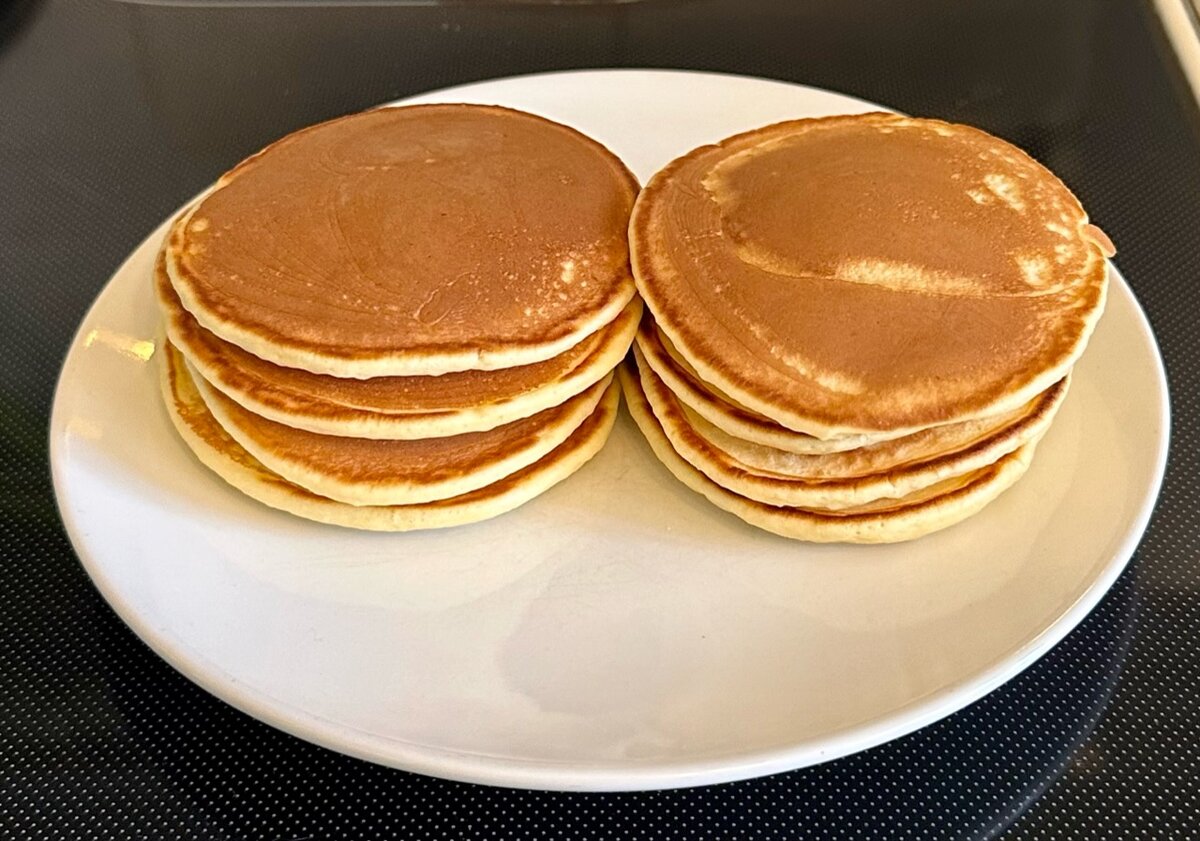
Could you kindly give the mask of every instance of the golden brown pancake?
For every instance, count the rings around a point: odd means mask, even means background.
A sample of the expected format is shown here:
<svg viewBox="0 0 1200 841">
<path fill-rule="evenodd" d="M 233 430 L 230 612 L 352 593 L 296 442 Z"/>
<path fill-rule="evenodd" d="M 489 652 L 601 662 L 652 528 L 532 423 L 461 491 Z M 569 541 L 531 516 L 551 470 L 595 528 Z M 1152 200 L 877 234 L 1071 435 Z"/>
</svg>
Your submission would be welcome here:
<svg viewBox="0 0 1200 841">
<path fill-rule="evenodd" d="M 736 494 L 715 483 L 680 456 L 672 446 L 642 392 L 638 375 L 626 363 L 618 371 L 623 391 L 631 413 L 657 457 L 685 486 L 702 495 L 716 506 L 757 527 L 784 537 L 816 542 L 884 543 L 911 540 L 955 524 L 975 514 L 1018 480 L 1027 470 L 1037 444 L 1034 440 L 987 467 L 964 476 L 952 478 L 904 499 L 885 500 L 851 509 L 836 511 L 767 505 Z"/>
<path fill-rule="evenodd" d="M 839 477 L 795 476 L 751 469 L 702 435 L 690 425 L 682 406 L 658 376 L 639 359 L 640 388 L 662 430 L 678 455 L 718 485 L 739 495 L 765 504 L 825 510 L 855 510 L 881 500 L 909 499 L 927 489 L 986 468 L 1027 443 L 1040 438 L 1048 428 L 1066 392 L 1065 382 L 1051 391 L 1034 411 L 968 446 L 873 473 Z"/>
<path fill-rule="evenodd" d="M 271 470 L 314 493 L 352 505 L 391 505 L 420 503 L 455 496 L 488 485 L 536 461 L 559 445 L 591 414 L 611 380 L 611 375 L 559 406 L 488 431 L 447 437 L 413 440 L 376 440 L 330 436 L 299 430 L 255 415 L 214 389 L 189 367 L 189 373 L 214 417 L 237 442 Z"/>
<path fill-rule="evenodd" d="M 1022 151 L 977 129 L 885 113 L 792 121 L 762 128 L 689 152 L 654 175 L 637 202 L 630 225 L 633 267 L 638 286 L 659 327 L 703 378 L 745 406 L 791 429 L 823 438 L 917 429 L 1014 410 L 1062 378 L 1083 350 L 1104 305 L 1107 243 L 1067 187 Z"/>
<path fill-rule="evenodd" d="M 173 424 L 198 459 L 232 486 L 267 505 L 307 519 L 346 527 L 382 531 L 401 531 L 447 527 L 480 521 L 507 512 L 538 496 L 579 469 L 604 445 L 618 409 L 618 387 L 611 385 L 593 413 L 564 442 L 536 462 L 488 486 L 452 498 L 413 505 L 383 506 L 352 506 L 308 492 L 271 471 L 234 441 L 212 416 L 191 379 L 181 356 L 169 343 L 161 347 L 160 379 L 164 399 Z"/>
<path fill-rule="evenodd" d="M 490 371 L 465 371 L 438 376 L 380 377 L 362 380 L 329 376 L 273 364 L 224 341 L 203 327 L 183 308 L 166 275 L 162 254 L 156 263 L 155 288 L 165 318 L 168 337 L 207 382 L 251 412 L 296 428 L 324 434 L 366 438 L 405 439 L 445 436 L 487 430 L 558 405 L 606 376 L 625 355 L 642 310 L 640 299 L 632 300 L 615 320 L 559 355 L 539 363 Z"/>
<path fill-rule="evenodd" d="M 423 375 L 530 364 L 561 354 L 616 317 L 635 293 L 629 272 L 626 228 L 638 183 L 612 152 L 571 128 L 519 111 L 480 105 L 420 105 L 372 110 L 291 133 L 234 168 L 173 227 L 168 239 L 168 273 L 184 307 L 217 336 L 276 364 L 345 377 Z"/>
<path fill-rule="evenodd" d="M 1019 423 L 1028 422 L 1049 406 L 1057 407 L 1067 390 L 1068 377 L 1018 410 L 982 419 L 930 428 L 904 437 L 840 452 L 814 455 L 796 454 L 750 442 L 730 435 L 709 423 L 679 400 L 679 406 L 693 430 L 716 448 L 726 453 L 749 473 L 765 476 L 779 476 L 819 481 L 871 476 L 957 453 L 986 441 Z"/>
<path fill-rule="evenodd" d="M 1019 409 L 983 418 L 938 426 L 901 436 L 854 436 L 823 440 L 784 428 L 750 410 L 727 401 L 701 380 L 674 351 L 665 345 L 651 318 L 644 318 L 634 348 L 639 364 L 647 365 L 672 392 L 692 429 L 712 444 L 730 455 L 748 470 L 817 479 L 846 478 L 880 472 L 934 456 L 958 451 L 1037 411 L 1047 399 L 1058 402 L 1066 388 L 1057 384 Z"/>
</svg>

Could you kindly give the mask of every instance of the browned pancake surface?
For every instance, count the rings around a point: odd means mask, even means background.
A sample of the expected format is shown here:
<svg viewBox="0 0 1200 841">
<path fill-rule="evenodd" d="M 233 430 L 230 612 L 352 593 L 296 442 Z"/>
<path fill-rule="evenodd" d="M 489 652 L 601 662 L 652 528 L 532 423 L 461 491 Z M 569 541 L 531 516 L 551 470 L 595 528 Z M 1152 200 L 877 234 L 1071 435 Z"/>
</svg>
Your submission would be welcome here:
<svg viewBox="0 0 1200 841">
<path fill-rule="evenodd" d="M 1106 271 L 1100 240 L 1076 199 L 1059 180 L 1017 148 L 969 127 L 882 114 L 783 122 L 696 150 L 673 162 L 650 181 L 635 208 L 630 234 L 638 285 L 659 325 L 704 378 L 753 409 L 788 427 L 822 436 L 921 427 L 1015 407 L 1060 378 L 1081 350 L 1104 302 Z"/>
<path fill-rule="evenodd" d="M 259 485 L 268 487 L 274 505 L 317 519 L 360 526 L 364 523 L 346 523 L 344 512 L 349 507 L 313 493 L 286 480 L 266 467 L 236 442 L 214 418 L 196 388 L 177 349 L 168 343 L 159 350 L 163 355 L 164 396 L 172 413 L 205 448 L 234 465 L 249 484 L 238 486 L 249 494 Z M 618 407 L 613 384 L 593 413 L 561 444 L 549 454 L 536 462 L 486 486 L 454 497 L 409 505 L 370 508 L 366 511 L 390 510 L 412 515 L 421 512 L 436 512 L 476 505 L 482 505 L 521 491 L 524 486 L 537 482 L 579 456 L 580 451 L 594 446 L 595 438 L 609 426 Z M 332 517 L 315 516 L 314 511 L 335 511 Z"/>
<path fill-rule="evenodd" d="M 402 414 L 448 413 L 508 401 L 565 378 L 604 350 L 612 335 L 629 330 L 628 319 L 637 319 L 638 308 L 629 307 L 611 324 L 590 335 L 564 353 L 539 363 L 487 371 L 464 371 L 435 376 L 387 376 L 364 379 L 337 377 L 276 365 L 223 340 L 201 326 L 189 312 L 183 308 L 166 274 L 163 255 L 158 256 L 155 273 L 155 289 L 173 335 L 192 362 L 207 371 L 219 372 L 218 388 L 228 393 L 253 395 L 256 400 L 279 410 L 336 418 L 357 416 L 360 411 Z"/>
<path fill-rule="evenodd" d="M 346 485 L 377 486 L 432 486 L 472 477 L 517 453 L 537 447 L 546 439 L 564 440 L 575 427 L 590 412 L 608 384 L 608 378 L 567 401 L 535 415 L 487 431 L 435 438 L 408 440 L 377 440 L 324 435 L 294 428 L 253 414 L 211 387 L 203 391 L 206 401 L 228 430 L 246 447 L 266 458 L 282 461 L 304 472 Z"/>
<path fill-rule="evenodd" d="M 499 352 L 561 340 L 630 293 L 625 227 L 638 185 L 618 159 L 594 141 L 567 127 L 520 112 L 485 105 L 429 105 L 375 110 L 338 119 L 289 135 L 233 169 L 171 236 L 173 280 L 185 303 L 208 325 L 230 325 L 272 344 L 350 360 L 409 352 Z"/>
</svg>

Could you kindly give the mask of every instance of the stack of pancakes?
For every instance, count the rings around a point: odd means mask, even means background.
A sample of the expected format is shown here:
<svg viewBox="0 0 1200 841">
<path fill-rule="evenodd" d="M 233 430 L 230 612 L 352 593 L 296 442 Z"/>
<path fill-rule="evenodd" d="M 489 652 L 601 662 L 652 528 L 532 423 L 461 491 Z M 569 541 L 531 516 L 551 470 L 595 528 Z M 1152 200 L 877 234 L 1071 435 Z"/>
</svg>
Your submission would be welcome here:
<svg viewBox="0 0 1200 841">
<path fill-rule="evenodd" d="M 668 165 L 642 190 L 629 225 L 633 270 L 648 310 L 635 341 L 636 365 L 621 374 L 629 408 L 659 459 L 685 484 L 753 525 L 789 537 L 818 541 L 888 542 L 909 539 L 952 525 L 979 510 L 1022 476 L 1066 394 L 1070 373 L 1103 309 L 1111 244 L 1060 180 L 1015 147 L 972 128 L 884 113 L 782 122 L 694 150 Z"/>
<path fill-rule="evenodd" d="M 240 490 L 274 507 L 323 522 L 385 531 L 437 527 L 479 520 L 514 508 L 573 473 L 604 445 L 619 402 L 612 371 L 626 354 L 642 314 L 629 268 L 626 228 L 638 185 L 618 159 L 596 142 L 564 126 L 520 112 L 487 106 L 439 105 L 378 109 L 305 129 L 278 141 L 229 172 L 173 225 L 156 263 L 155 288 L 165 321 L 162 373 L 164 400 L 179 432 L 201 461 Z"/>
</svg>

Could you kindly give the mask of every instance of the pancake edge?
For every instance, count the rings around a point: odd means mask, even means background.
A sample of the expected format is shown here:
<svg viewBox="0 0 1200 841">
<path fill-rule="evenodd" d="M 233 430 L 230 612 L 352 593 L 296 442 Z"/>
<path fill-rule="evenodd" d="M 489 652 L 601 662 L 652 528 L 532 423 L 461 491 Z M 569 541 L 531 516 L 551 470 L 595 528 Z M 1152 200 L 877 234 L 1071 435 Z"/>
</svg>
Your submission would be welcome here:
<svg viewBox="0 0 1200 841">
<path fill-rule="evenodd" d="M 748 524 L 781 537 L 809 542 L 874 544 L 905 542 L 948 528 L 976 514 L 1014 484 L 1027 471 L 1038 442 L 1031 441 L 984 471 L 980 478 L 948 494 L 905 508 L 888 512 L 834 516 L 793 508 L 770 506 L 747 499 L 722 488 L 688 463 L 674 450 L 641 392 L 636 373 L 630 371 L 627 362 L 618 372 L 627 407 L 655 455 L 683 485 L 704 497 L 716 507 L 739 518 Z"/>
<path fill-rule="evenodd" d="M 561 445 L 541 460 L 526 468 L 522 483 L 495 496 L 480 495 L 486 488 L 470 493 L 470 499 L 459 502 L 452 500 L 409 506 L 352 506 L 317 496 L 295 486 L 265 481 L 260 473 L 242 465 L 201 438 L 178 413 L 170 379 L 169 364 L 164 360 L 159 363 L 160 388 L 168 415 L 177 433 L 198 461 L 231 487 L 267 507 L 316 523 L 358 530 L 393 533 L 446 528 L 484 521 L 509 512 L 536 498 L 578 471 L 602 449 L 612 430 L 618 409 L 620 389 L 615 382 L 609 386 L 593 415 Z"/>
<path fill-rule="evenodd" d="M 684 414 L 665 402 L 675 399 L 669 388 L 647 367 L 639 367 L 638 374 L 642 394 L 675 452 L 710 480 L 729 491 L 765 505 L 833 510 L 858 507 L 880 500 L 902 499 L 946 480 L 961 477 L 985 469 L 1032 440 L 1039 439 L 1049 427 L 1066 394 L 1066 380 L 1062 381 L 1031 414 L 959 451 L 873 474 L 848 479 L 809 479 L 762 475 L 754 472 L 708 440 L 688 424 Z M 679 415 L 677 424 L 669 421 L 673 413 Z M 705 450 L 715 450 L 716 458 Z"/>
<path fill-rule="evenodd" d="M 387 412 L 329 403 L 331 411 L 324 415 L 313 412 L 293 411 L 271 404 L 244 389 L 231 387 L 220 370 L 200 361 L 181 339 L 170 317 L 166 318 L 166 335 L 207 383 L 250 412 L 295 428 L 326 435 L 384 440 L 407 440 L 442 437 L 489 430 L 533 415 L 564 402 L 586 390 L 609 374 L 626 354 L 635 334 L 643 306 L 640 297 L 635 296 L 613 320 L 603 325 L 598 332 L 614 331 L 602 337 L 599 346 L 564 377 L 541 384 L 514 397 L 479 404 L 471 409 L 410 412 Z M 589 334 L 580 341 L 587 341 L 593 334 Z"/>
<path fill-rule="evenodd" d="M 524 448 L 507 454 L 504 458 L 479 469 L 447 479 L 431 482 L 398 481 L 373 483 L 345 481 L 311 469 L 285 457 L 267 451 L 253 441 L 220 406 L 218 392 L 198 375 L 189 363 L 185 363 L 199 393 L 216 421 L 234 441 L 269 469 L 289 482 L 317 495 L 350 505 L 365 506 L 390 506 L 426 503 L 461 495 L 493 483 L 534 463 L 565 441 L 590 415 L 613 379 L 612 373 L 570 400 L 577 402 L 561 425 L 549 430 L 541 429 Z"/>
</svg>

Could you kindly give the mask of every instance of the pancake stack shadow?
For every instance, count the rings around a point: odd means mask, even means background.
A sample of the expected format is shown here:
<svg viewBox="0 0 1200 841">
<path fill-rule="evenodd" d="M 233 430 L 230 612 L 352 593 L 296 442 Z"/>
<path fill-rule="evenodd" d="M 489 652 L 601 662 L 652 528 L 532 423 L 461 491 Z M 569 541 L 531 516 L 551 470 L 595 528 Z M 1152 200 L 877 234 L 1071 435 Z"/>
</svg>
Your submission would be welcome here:
<svg viewBox="0 0 1200 841">
<path fill-rule="evenodd" d="M 250 497 L 308 519 L 355 528 L 396 531 L 457 525 L 493 517 L 530 500 L 575 472 L 604 446 L 620 402 L 612 371 L 626 355 L 643 311 L 629 271 L 626 226 L 638 184 L 616 157 L 594 141 L 564 126 L 516 111 L 486 106 L 442 105 L 381 109 L 336 120 L 291 134 L 236 167 L 173 224 L 156 262 L 154 288 L 164 321 L 161 379 L 166 408 L 182 438 L 205 465 Z"/>
<path fill-rule="evenodd" d="M 1111 244 L 1061 181 L 1019 150 L 974 128 L 883 113 L 783 122 L 695 150 L 669 164 L 648 182 L 634 209 L 630 232 L 634 274 L 647 309 L 621 380 L 629 409 L 659 459 L 685 485 L 754 526 L 788 537 L 812 541 L 893 542 L 912 539 L 957 523 L 983 509 L 1022 476 L 1067 394 L 1070 373 L 1103 309 Z"/>
</svg>

